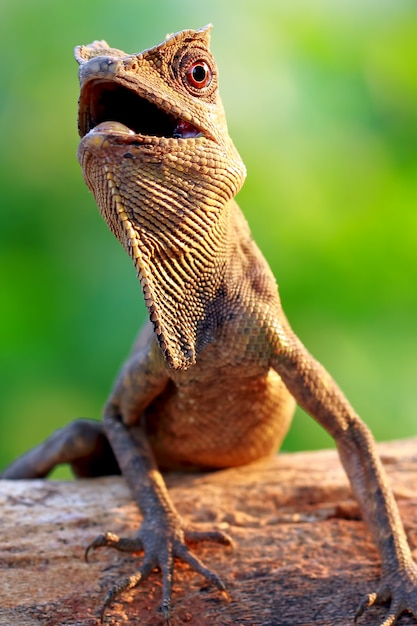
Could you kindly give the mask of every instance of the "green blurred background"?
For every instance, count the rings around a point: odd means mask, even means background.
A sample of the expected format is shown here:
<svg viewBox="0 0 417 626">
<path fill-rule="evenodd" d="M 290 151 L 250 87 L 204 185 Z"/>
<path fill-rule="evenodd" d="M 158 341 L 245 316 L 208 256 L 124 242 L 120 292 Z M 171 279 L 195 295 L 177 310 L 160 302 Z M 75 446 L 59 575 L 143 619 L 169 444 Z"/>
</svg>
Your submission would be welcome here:
<svg viewBox="0 0 417 626">
<path fill-rule="evenodd" d="M 0 43 L 2 66 L 0 93 L 0 253 L 1 257 L 0 466 L 78 415 L 98 417 L 115 374 L 145 313 L 131 262 L 103 222 L 83 181 L 76 157 L 77 68 L 72 56 L 73 46 L 104 37 L 112 46 L 135 52 L 160 42 L 168 32 L 214 23 L 212 46 L 220 68 L 221 91 L 231 134 L 247 166 L 248 179 L 238 198 L 257 240 L 275 271 L 287 316 L 307 347 L 332 373 L 379 440 L 417 434 L 417 6 L 414 0 L 304 0 L 210 1 L 72 0 L 69 4 L 52 0 L 0 0 Z M 327 435 L 300 410 L 283 448 L 290 450 L 332 445 Z"/>
</svg>

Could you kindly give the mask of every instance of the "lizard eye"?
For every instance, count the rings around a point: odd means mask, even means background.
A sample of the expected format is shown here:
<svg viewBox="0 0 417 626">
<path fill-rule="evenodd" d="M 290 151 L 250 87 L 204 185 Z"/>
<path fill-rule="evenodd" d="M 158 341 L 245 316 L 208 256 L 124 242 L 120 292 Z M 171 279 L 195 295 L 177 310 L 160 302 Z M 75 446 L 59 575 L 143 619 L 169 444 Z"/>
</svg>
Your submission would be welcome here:
<svg viewBox="0 0 417 626">
<path fill-rule="evenodd" d="M 205 61 L 200 60 L 191 64 L 191 65 L 186 72 L 186 80 L 190 86 L 196 89 L 202 89 L 208 86 L 212 79 L 212 72 L 208 65 Z"/>
<path fill-rule="evenodd" d="M 215 61 L 207 50 L 197 47 L 190 50 L 187 48 L 178 55 L 174 69 L 174 74 L 182 83 L 188 93 L 197 98 L 202 98 L 207 101 L 213 102 L 216 98 L 217 82 L 217 70 Z"/>
</svg>

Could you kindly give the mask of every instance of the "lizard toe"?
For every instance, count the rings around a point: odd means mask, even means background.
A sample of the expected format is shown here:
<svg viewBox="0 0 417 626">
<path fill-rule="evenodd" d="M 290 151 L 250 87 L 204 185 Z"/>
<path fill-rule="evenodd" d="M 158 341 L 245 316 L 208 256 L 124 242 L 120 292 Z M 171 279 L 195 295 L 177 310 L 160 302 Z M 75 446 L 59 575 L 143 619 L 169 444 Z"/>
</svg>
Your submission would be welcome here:
<svg viewBox="0 0 417 626">
<path fill-rule="evenodd" d="M 124 538 L 108 532 L 99 535 L 87 546 L 85 554 L 86 560 L 92 551 L 101 547 L 111 547 L 123 552 L 144 552 L 143 562 L 136 573 L 122 579 L 110 588 L 105 597 L 101 611 L 100 618 L 102 624 L 107 610 L 110 605 L 119 595 L 136 587 L 148 578 L 153 569 L 159 568 L 162 576 L 162 592 L 161 611 L 165 621 L 169 624 L 172 606 L 172 599 L 175 559 L 182 561 L 220 591 L 227 598 L 225 584 L 217 574 L 208 568 L 189 549 L 186 542 L 211 541 L 225 545 L 232 546 L 232 540 L 225 533 L 218 531 L 210 531 L 182 530 L 180 519 L 157 528 L 151 523 L 144 521 L 136 536 L 132 538 Z"/>
<path fill-rule="evenodd" d="M 84 554 L 85 561 L 88 562 L 90 553 L 95 550 L 101 547 L 111 547 L 119 551 L 126 552 L 138 552 L 143 550 L 143 545 L 140 539 L 137 537 L 132 538 L 120 537 L 115 534 L 110 532 L 106 532 L 97 536 L 87 547 Z"/>
<path fill-rule="evenodd" d="M 191 529 L 185 529 L 184 532 L 184 536 L 187 543 L 210 542 L 218 543 L 222 545 L 234 547 L 234 543 L 232 539 L 228 534 L 221 531 L 199 531 Z"/>
<path fill-rule="evenodd" d="M 226 587 L 224 583 L 218 575 L 204 565 L 201 560 L 197 557 L 190 551 L 186 545 L 182 544 L 177 551 L 178 557 L 183 561 L 189 565 L 191 569 L 195 571 L 205 578 L 222 592 L 226 592 Z"/>
<path fill-rule="evenodd" d="M 359 605 L 355 615 L 355 623 L 366 609 L 378 604 L 382 604 L 390 601 L 390 607 L 383 621 L 378 623 L 378 626 L 392 626 L 397 623 L 400 616 L 404 613 L 410 613 L 417 618 L 417 565 L 412 561 L 403 564 L 399 569 L 394 570 L 383 576 L 381 583 L 377 591 L 366 595 L 362 600 Z"/>
<path fill-rule="evenodd" d="M 133 589 L 147 579 L 153 568 L 153 563 L 146 561 L 144 561 L 140 569 L 137 573 L 122 579 L 108 590 L 103 603 L 100 614 L 100 623 L 103 624 L 104 622 L 106 611 L 110 605 L 121 593 Z"/>
</svg>

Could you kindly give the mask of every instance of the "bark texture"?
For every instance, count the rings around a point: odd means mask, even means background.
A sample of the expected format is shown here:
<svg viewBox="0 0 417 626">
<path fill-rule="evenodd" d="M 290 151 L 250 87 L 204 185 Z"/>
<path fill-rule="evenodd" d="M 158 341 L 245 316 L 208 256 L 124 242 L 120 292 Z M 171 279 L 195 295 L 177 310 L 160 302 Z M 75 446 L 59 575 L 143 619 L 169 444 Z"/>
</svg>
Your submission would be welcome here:
<svg viewBox="0 0 417 626">
<path fill-rule="evenodd" d="M 333 450 L 283 455 L 250 466 L 204 474 L 169 474 L 166 479 L 174 502 L 183 517 L 200 529 L 216 527 L 227 531 L 236 542 L 234 551 L 210 544 L 198 546 L 196 552 L 210 568 L 218 572 L 227 583 L 230 599 L 226 599 L 183 564 L 177 564 L 173 598 L 174 610 L 170 625 L 211 626 L 346 626 L 351 623 L 361 594 L 376 590 L 379 572 L 379 562 L 368 532 L 362 521 L 337 455 Z M 134 573 L 138 556 L 125 555 L 108 549 L 97 550 L 86 564 L 83 559 L 84 549 L 96 535 L 107 530 L 122 535 L 133 535 L 141 518 L 121 477 L 71 482 L 43 481 L 0 481 L 1 521 L 0 565 L 1 575 L 0 625 L 92 626 L 98 624 L 101 605 L 107 590 L 120 578 Z M 414 554 L 417 559 L 417 438 L 379 446 Z M 158 610 L 161 593 L 160 575 L 156 571 L 143 586 L 125 594 L 107 610 L 105 624 L 140 624 L 144 626 L 162 626 L 164 622 Z M 371 626 L 382 621 L 385 607 L 375 607 L 358 620 L 359 626 Z M 416 623 L 405 614 L 398 623 L 402 626 Z"/>
</svg>

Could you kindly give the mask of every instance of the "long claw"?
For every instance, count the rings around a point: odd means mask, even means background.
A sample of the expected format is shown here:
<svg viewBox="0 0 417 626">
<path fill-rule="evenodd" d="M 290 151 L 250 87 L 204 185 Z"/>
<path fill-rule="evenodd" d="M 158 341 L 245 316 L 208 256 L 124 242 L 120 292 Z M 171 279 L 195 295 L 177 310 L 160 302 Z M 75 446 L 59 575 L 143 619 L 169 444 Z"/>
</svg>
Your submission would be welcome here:
<svg viewBox="0 0 417 626">
<path fill-rule="evenodd" d="M 357 609 L 355 614 L 354 621 L 356 623 L 358 618 L 363 614 L 366 609 L 374 605 L 377 600 L 377 593 L 370 593 L 363 597 Z"/>
</svg>

